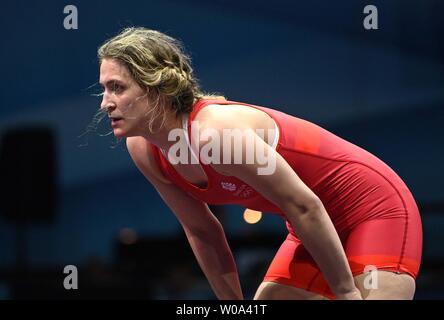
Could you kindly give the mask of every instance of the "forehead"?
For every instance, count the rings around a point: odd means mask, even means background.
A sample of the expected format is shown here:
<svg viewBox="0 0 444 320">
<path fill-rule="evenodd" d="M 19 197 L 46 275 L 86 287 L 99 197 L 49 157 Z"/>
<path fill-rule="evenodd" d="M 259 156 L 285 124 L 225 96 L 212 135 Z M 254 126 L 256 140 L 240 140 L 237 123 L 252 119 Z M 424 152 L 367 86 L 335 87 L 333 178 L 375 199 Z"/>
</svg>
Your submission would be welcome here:
<svg viewBox="0 0 444 320">
<path fill-rule="evenodd" d="M 100 78 L 99 83 L 103 84 L 111 80 L 130 81 L 131 79 L 129 72 L 125 66 L 117 60 L 113 59 L 104 59 L 100 66 Z"/>
</svg>

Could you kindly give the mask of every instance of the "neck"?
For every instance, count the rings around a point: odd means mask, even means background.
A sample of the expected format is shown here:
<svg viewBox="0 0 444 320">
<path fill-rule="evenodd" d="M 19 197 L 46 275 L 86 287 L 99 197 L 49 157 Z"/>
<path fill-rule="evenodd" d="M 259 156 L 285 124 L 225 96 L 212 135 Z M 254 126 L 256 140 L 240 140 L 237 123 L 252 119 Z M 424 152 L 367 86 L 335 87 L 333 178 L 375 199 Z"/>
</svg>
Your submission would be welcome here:
<svg viewBox="0 0 444 320">
<path fill-rule="evenodd" d="M 156 132 L 151 133 L 147 127 L 141 135 L 150 142 L 163 150 L 168 151 L 170 147 L 176 143 L 176 141 L 169 141 L 168 138 L 169 133 L 174 129 L 182 129 L 182 121 L 183 115 L 178 117 L 174 115 L 169 115 L 166 120 L 164 124 L 160 130 L 153 130 Z"/>
</svg>

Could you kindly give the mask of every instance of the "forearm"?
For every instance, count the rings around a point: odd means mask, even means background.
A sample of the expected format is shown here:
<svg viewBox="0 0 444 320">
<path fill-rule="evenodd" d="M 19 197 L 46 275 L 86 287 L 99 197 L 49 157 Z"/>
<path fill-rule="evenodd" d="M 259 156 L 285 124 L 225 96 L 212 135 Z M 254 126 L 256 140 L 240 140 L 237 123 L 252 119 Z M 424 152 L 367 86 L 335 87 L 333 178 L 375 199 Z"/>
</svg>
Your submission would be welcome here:
<svg viewBox="0 0 444 320">
<path fill-rule="evenodd" d="M 337 232 L 324 207 L 321 205 L 315 208 L 302 213 L 295 210 L 287 215 L 292 226 L 301 240 L 304 246 L 312 256 L 318 265 L 326 279 L 332 291 L 337 295 L 343 295 L 357 290 L 355 286 L 353 278 L 344 250 Z"/>
<path fill-rule="evenodd" d="M 192 249 L 201 268 L 208 280 L 214 292 L 218 298 L 222 300 L 235 299 L 243 299 L 243 296 L 237 271 L 235 262 L 231 251 L 225 237 L 223 230 L 218 229 L 213 232 L 207 232 L 195 233 L 185 229 L 185 232 Z"/>
</svg>

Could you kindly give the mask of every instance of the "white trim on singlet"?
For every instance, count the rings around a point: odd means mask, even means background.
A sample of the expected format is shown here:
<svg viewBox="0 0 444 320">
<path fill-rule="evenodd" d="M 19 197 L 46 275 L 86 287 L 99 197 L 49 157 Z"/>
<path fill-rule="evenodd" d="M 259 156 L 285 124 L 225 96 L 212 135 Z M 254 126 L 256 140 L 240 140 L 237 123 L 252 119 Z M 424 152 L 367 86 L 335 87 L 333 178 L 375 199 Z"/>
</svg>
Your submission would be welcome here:
<svg viewBox="0 0 444 320">
<path fill-rule="evenodd" d="M 185 138 L 187 142 L 188 149 L 191 151 L 191 155 L 194 159 L 194 160 L 198 162 L 193 162 L 192 160 L 192 163 L 197 163 L 201 162 L 197 159 L 199 159 L 196 155 L 193 148 L 192 149 L 191 144 L 189 140 L 188 123 L 189 115 L 187 114 L 185 114 L 182 119 L 182 126 L 185 134 Z"/>
<path fill-rule="evenodd" d="M 277 146 L 279 141 L 280 134 L 279 129 L 275 120 L 272 117 L 273 124 L 274 122 L 275 132 L 276 132 L 274 140 L 272 144 L 271 145 L 272 148 L 275 149 L 276 149 Z"/>
</svg>

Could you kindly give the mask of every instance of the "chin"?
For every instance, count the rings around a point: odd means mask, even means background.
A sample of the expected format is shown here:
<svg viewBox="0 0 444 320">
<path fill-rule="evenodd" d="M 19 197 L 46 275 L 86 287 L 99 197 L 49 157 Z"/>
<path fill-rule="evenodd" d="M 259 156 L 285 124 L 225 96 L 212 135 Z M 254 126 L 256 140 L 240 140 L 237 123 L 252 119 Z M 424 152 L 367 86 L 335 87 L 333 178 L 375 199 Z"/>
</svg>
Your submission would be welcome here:
<svg viewBox="0 0 444 320">
<path fill-rule="evenodd" d="M 128 133 L 123 130 L 120 128 L 115 128 L 114 131 L 114 136 L 117 138 L 123 138 L 128 137 Z"/>
</svg>

